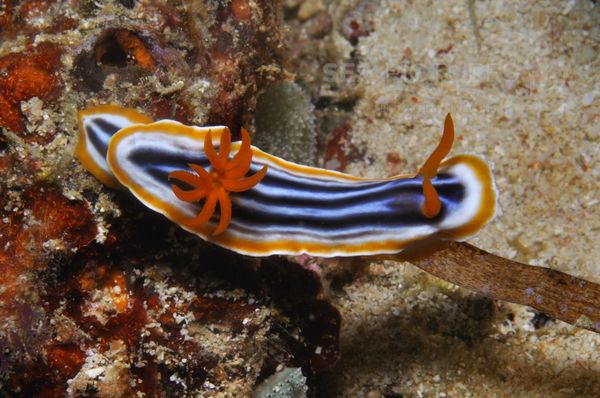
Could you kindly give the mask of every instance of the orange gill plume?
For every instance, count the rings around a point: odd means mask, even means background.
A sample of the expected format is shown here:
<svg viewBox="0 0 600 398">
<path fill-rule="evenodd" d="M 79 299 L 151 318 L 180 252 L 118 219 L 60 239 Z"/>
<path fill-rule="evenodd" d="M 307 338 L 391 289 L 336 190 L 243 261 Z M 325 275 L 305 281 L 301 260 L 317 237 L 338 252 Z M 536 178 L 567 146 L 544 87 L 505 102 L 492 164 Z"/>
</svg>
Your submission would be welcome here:
<svg viewBox="0 0 600 398">
<path fill-rule="evenodd" d="M 172 185 L 173 192 L 180 200 L 188 202 L 197 202 L 206 198 L 203 207 L 197 216 L 187 221 L 187 225 L 197 227 L 209 221 L 216 209 L 217 201 L 220 207 L 220 218 L 217 228 L 213 231 L 213 235 L 218 235 L 225 231 L 231 220 L 231 213 L 232 207 L 229 193 L 247 191 L 259 183 L 265 176 L 267 169 L 266 165 L 260 170 L 251 176 L 245 177 L 250 168 L 252 157 L 252 151 L 249 133 L 242 128 L 242 142 L 238 151 L 230 161 L 229 157 L 231 146 L 231 135 L 229 129 L 225 129 L 221 135 L 219 154 L 215 151 L 210 130 L 205 136 L 204 149 L 211 166 L 210 172 L 199 165 L 189 164 L 193 172 L 181 170 L 175 171 L 169 174 L 169 179 L 179 180 L 193 188 L 189 190 L 185 190 L 176 185 Z"/>
</svg>

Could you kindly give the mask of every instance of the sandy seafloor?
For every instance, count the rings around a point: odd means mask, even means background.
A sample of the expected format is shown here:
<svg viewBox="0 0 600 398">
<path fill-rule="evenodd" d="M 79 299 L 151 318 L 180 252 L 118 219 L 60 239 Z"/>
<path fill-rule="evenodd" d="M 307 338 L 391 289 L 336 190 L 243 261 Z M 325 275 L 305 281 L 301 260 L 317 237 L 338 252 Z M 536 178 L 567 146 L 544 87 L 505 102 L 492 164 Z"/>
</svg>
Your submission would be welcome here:
<svg viewBox="0 0 600 398">
<path fill-rule="evenodd" d="M 321 95 L 334 85 L 356 101 L 351 116 L 351 142 L 365 151 L 364 158 L 353 161 L 345 170 L 353 174 L 376 177 L 417 170 L 438 140 L 446 111 L 453 113 L 458 138 L 451 154 L 479 153 L 493 164 L 501 209 L 495 220 L 469 242 L 496 254 L 525 263 L 546 266 L 600 283 L 600 188 L 600 7 L 593 1 L 403 1 L 361 2 L 375 4 L 372 16 L 373 31 L 353 48 L 337 37 L 336 24 L 357 2 L 323 2 L 307 0 L 301 7 L 327 10 L 334 20 L 333 33 L 315 47 L 318 55 L 347 69 L 332 81 L 315 77 L 316 68 L 296 71 L 309 85 L 318 79 Z M 334 397 L 600 397 L 600 335 L 539 316 L 527 307 L 500 302 L 492 302 L 429 276 L 410 265 L 373 263 L 366 274 L 330 294 L 342 313 L 342 358 L 327 383 Z"/>
</svg>

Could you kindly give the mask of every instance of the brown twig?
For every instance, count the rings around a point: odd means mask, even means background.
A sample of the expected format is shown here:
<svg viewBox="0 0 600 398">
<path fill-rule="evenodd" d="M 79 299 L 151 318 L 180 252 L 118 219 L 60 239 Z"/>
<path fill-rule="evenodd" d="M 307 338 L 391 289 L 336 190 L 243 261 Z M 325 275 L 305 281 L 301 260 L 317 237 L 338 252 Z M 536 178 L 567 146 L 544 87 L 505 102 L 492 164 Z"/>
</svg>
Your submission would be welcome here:
<svg viewBox="0 0 600 398">
<path fill-rule="evenodd" d="M 398 261 L 409 261 L 425 271 L 442 279 L 492 298 L 529 306 L 543 312 L 548 315 L 573 325 L 600 333 L 600 285 L 552 269 L 519 263 L 487 252 L 464 242 L 437 242 L 438 247 L 432 253 L 430 245 L 425 257 L 423 248 L 416 248 L 410 252 L 396 255 L 387 255 L 382 258 Z"/>
</svg>

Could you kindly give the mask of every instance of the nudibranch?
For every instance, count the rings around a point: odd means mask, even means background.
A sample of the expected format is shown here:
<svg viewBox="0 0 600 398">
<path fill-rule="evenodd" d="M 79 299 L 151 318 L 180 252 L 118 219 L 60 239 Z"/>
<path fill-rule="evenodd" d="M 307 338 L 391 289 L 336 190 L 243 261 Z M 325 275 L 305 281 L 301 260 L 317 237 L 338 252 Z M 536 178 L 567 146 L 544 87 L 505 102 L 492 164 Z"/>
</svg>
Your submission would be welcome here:
<svg viewBox="0 0 600 398">
<path fill-rule="evenodd" d="M 453 144 L 454 128 L 450 114 L 446 117 L 442 139 L 416 176 L 402 175 L 378 179 L 361 178 L 338 172 L 295 164 L 264 152 L 251 145 L 248 133 L 243 130 L 241 142 L 230 142 L 230 132 L 226 126 L 196 127 L 169 120 L 153 122 L 137 111 L 112 105 L 101 105 L 81 111 L 78 116 L 79 134 L 78 156 L 85 168 L 108 186 L 125 188 L 148 207 L 162 214 L 186 230 L 218 245 L 243 254 L 255 256 L 306 254 L 325 257 L 399 253 L 410 244 L 434 235 L 444 239 L 461 240 L 475 233 L 494 217 L 497 197 L 492 173 L 486 162 L 475 155 L 460 155 L 444 160 Z"/>
</svg>

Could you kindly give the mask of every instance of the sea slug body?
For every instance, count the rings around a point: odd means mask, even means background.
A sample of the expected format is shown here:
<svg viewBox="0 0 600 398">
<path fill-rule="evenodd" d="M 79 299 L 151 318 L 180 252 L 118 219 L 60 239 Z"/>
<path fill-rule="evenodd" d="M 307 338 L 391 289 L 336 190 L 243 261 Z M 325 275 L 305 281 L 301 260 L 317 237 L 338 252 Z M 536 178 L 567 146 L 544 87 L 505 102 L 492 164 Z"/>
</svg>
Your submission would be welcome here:
<svg viewBox="0 0 600 398">
<path fill-rule="evenodd" d="M 325 257 L 397 253 L 412 243 L 434 235 L 448 239 L 460 240 L 475 233 L 491 220 L 495 213 L 497 196 L 492 175 L 486 162 L 474 155 L 459 155 L 443 161 L 452 145 L 454 127 L 450 115 L 446 119 L 442 140 L 416 176 L 395 176 L 379 179 L 361 178 L 338 172 L 295 164 L 264 152 L 250 144 L 249 136 L 244 130 L 241 142 L 231 143 L 229 129 L 223 126 L 202 127 L 188 126 L 169 120 L 153 121 L 134 110 L 110 105 L 102 105 L 79 112 L 79 143 L 77 154 L 83 165 L 102 182 L 111 187 L 125 187 L 146 206 L 162 214 L 188 231 L 218 245 L 246 255 L 261 256 L 276 254 L 306 254 Z"/>
</svg>

